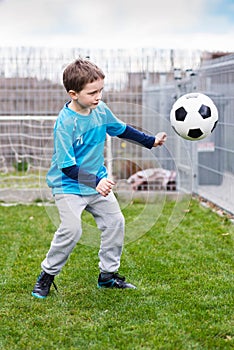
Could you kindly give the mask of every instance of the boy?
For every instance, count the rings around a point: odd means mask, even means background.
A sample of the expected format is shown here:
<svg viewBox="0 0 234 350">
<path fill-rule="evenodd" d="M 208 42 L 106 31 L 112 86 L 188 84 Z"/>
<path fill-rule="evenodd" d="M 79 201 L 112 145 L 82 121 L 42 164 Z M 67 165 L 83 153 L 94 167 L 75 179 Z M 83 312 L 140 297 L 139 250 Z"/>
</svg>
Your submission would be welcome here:
<svg viewBox="0 0 234 350">
<path fill-rule="evenodd" d="M 54 151 L 50 169 L 47 175 L 47 184 L 51 187 L 60 216 L 61 223 L 53 238 L 49 251 L 41 265 L 42 271 L 34 287 L 32 295 L 38 298 L 46 298 L 55 277 L 61 270 L 82 234 L 81 217 L 83 210 L 89 211 L 94 217 L 98 227 L 101 231 L 101 241 L 99 253 L 99 266 L 100 272 L 98 280 L 98 288 L 118 288 L 122 289 L 129 288 L 136 289 L 134 285 L 126 282 L 124 277 L 120 276 L 118 272 L 123 245 L 124 235 L 124 218 L 112 190 L 115 184 L 113 180 L 108 178 L 107 171 L 104 165 L 104 146 L 106 134 L 134 141 L 149 149 L 153 147 L 161 146 L 166 139 L 166 135 L 163 131 L 154 137 L 145 134 L 135 129 L 116 118 L 109 108 L 101 100 L 105 75 L 97 66 L 87 60 L 79 59 L 67 66 L 63 74 L 63 84 L 71 99 L 60 112 L 54 127 Z"/>
</svg>

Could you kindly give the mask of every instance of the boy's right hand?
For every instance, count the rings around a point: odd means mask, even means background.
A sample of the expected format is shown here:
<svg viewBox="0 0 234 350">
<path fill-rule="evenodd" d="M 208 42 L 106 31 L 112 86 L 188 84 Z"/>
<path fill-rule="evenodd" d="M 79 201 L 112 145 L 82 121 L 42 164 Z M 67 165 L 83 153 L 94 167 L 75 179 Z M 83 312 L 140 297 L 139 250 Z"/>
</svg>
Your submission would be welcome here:
<svg viewBox="0 0 234 350">
<path fill-rule="evenodd" d="M 159 132 L 155 137 L 155 142 L 153 146 L 153 147 L 162 146 L 166 140 L 167 138 L 167 134 L 164 132 Z"/>
<path fill-rule="evenodd" d="M 96 191 L 100 193 L 101 195 L 105 197 L 110 193 L 112 189 L 115 184 L 114 181 L 111 180 L 107 178 L 102 178 L 104 179 L 101 179 L 96 188 Z"/>
</svg>

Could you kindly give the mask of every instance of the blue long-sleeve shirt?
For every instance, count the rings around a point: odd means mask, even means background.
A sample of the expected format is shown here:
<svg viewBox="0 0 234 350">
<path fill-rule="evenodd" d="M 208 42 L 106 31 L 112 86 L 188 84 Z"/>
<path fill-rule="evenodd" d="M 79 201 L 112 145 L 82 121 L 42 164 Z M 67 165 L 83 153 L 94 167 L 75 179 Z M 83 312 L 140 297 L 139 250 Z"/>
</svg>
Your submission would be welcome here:
<svg viewBox="0 0 234 350">
<path fill-rule="evenodd" d="M 107 177 L 107 171 L 104 165 L 104 146 L 107 133 L 111 136 L 117 136 L 124 139 L 138 143 L 147 148 L 151 148 L 155 141 L 155 137 L 147 135 L 126 124 L 117 118 L 111 111 L 104 102 L 100 102 L 98 106 L 87 116 L 81 115 L 70 109 L 68 102 L 62 109 L 56 121 L 54 128 L 54 152 L 52 157 L 51 166 L 47 175 L 47 184 L 52 188 L 53 194 L 63 193 L 67 193 L 87 195 L 97 193 L 95 189 L 98 183 L 102 178 Z"/>
</svg>

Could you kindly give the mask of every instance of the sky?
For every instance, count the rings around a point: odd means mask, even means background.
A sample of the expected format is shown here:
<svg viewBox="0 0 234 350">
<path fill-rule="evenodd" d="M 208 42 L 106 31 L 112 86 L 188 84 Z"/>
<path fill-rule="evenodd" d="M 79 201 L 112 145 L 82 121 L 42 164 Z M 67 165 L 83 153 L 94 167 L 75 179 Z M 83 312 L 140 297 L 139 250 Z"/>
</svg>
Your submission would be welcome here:
<svg viewBox="0 0 234 350">
<path fill-rule="evenodd" d="M 34 46 L 92 48 L 137 48 L 152 47 L 162 49 L 168 48 L 173 49 L 190 49 L 194 50 L 234 52 L 234 0 L 142 0 L 71 0 L 0 0 L 0 46 Z"/>
</svg>

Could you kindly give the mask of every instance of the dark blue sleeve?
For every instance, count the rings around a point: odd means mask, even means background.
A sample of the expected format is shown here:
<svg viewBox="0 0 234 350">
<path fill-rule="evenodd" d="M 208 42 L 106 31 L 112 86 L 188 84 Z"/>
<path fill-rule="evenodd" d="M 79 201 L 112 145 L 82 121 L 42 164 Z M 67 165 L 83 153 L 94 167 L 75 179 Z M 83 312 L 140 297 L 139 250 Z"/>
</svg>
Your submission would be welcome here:
<svg viewBox="0 0 234 350">
<path fill-rule="evenodd" d="M 119 138 L 123 138 L 127 140 L 130 140 L 142 145 L 147 148 L 151 149 L 153 146 L 155 142 L 155 137 L 151 136 L 148 135 L 136 129 L 131 126 L 127 125 L 125 130 L 122 134 L 118 135 Z"/>
<path fill-rule="evenodd" d="M 72 179 L 78 181 L 76 182 L 81 183 L 95 189 L 101 179 L 95 175 L 93 174 L 87 173 L 81 170 L 77 165 L 73 165 L 73 166 L 62 168 L 62 172 L 67 176 Z"/>
</svg>

